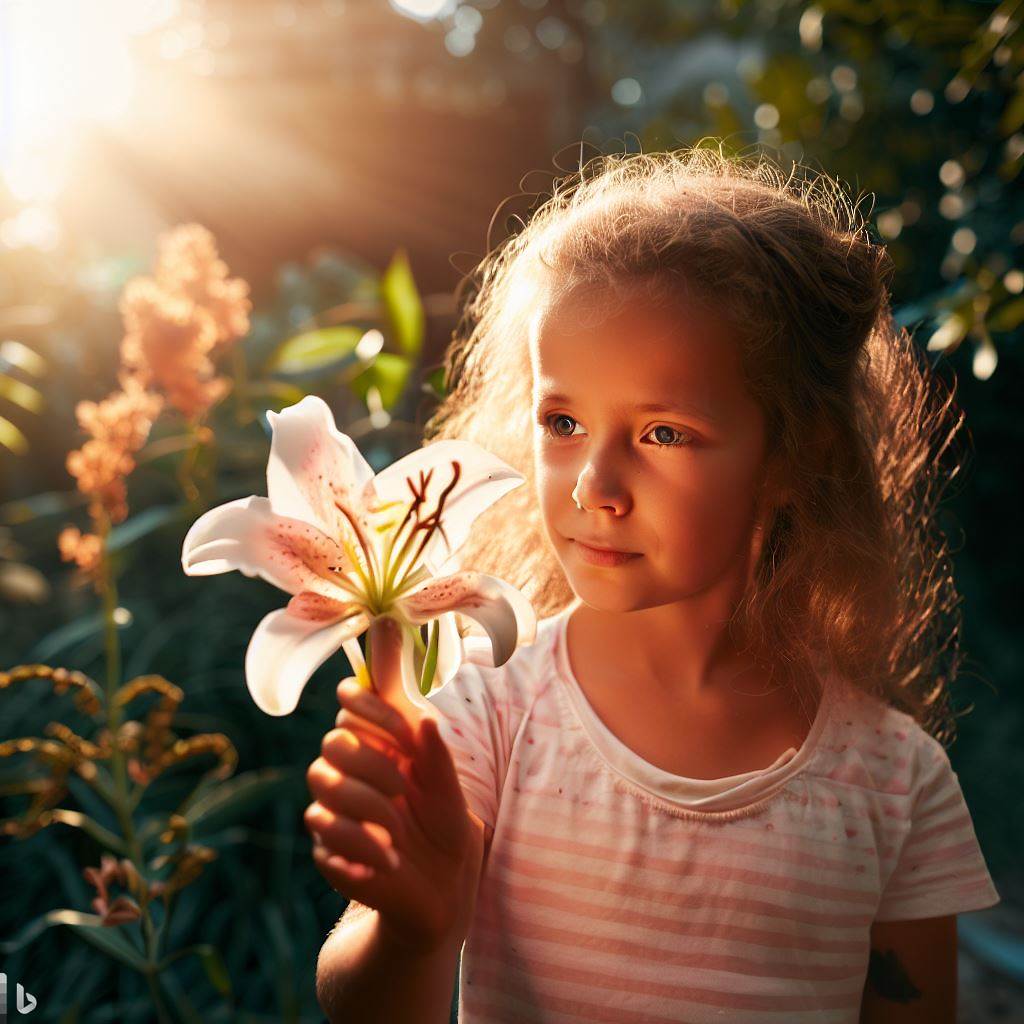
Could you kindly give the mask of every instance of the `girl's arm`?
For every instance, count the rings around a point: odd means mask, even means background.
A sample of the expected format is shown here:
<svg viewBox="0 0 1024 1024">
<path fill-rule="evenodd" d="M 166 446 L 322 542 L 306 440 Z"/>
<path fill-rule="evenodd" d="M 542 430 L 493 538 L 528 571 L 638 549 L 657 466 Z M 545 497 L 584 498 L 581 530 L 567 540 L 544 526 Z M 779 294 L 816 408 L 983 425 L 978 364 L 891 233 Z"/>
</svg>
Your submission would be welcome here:
<svg viewBox="0 0 1024 1024">
<path fill-rule="evenodd" d="M 871 928 L 871 952 L 862 1000 L 860 1024 L 955 1024 L 957 1005 L 957 935 L 956 914 L 934 918 L 874 923 Z"/>
</svg>

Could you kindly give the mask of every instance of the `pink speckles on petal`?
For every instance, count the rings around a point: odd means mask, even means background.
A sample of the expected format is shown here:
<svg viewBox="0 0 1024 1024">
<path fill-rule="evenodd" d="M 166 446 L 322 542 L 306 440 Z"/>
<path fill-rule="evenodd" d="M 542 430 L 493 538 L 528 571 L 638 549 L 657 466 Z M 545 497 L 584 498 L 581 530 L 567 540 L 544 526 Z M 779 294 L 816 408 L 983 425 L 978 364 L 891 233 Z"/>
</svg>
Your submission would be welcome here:
<svg viewBox="0 0 1024 1024">
<path fill-rule="evenodd" d="M 359 606 L 333 599 L 320 594 L 304 591 L 292 597 L 287 605 L 288 613 L 298 618 L 313 622 L 319 622 L 328 623 L 340 620 L 348 615 L 359 611 Z"/>
<path fill-rule="evenodd" d="M 479 605 L 472 603 L 477 597 L 480 584 L 480 574 L 470 571 L 466 571 L 435 580 L 404 599 L 404 603 L 409 614 L 417 617 L 431 614 L 438 615 L 453 608 Z"/>
<path fill-rule="evenodd" d="M 858 833 L 857 829 L 846 828 L 845 831 L 847 838 L 851 838 L 855 837 Z"/>
<path fill-rule="evenodd" d="M 898 739 L 902 741 L 907 740 L 907 732 L 900 730 L 894 731 L 894 736 Z"/>
</svg>

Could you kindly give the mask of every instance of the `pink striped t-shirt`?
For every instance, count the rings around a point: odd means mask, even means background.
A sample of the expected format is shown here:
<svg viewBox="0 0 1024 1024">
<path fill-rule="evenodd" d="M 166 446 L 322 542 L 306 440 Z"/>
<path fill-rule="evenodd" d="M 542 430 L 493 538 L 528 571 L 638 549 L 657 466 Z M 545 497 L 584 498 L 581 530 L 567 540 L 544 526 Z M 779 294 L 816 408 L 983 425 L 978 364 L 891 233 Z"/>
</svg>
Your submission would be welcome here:
<svg viewBox="0 0 1024 1024">
<path fill-rule="evenodd" d="M 637 756 L 598 718 L 573 675 L 564 638 L 570 607 L 539 622 L 537 638 L 502 666 L 467 661 L 444 687 L 429 696 L 471 809 L 495 830 L 462 956 L 458 1013 L 463 1024 L 752 1022 L 857 1022 L 869 955 L 871 922 L 932 917 L 981 909 L 999 902 L 957 779 L 944 748 L 909 716 L 843 683 L 829 682 L 803 747 L 786 751 L 767 769 L 721 780 L 691 780 L 672 775 Z"/>
</svg>

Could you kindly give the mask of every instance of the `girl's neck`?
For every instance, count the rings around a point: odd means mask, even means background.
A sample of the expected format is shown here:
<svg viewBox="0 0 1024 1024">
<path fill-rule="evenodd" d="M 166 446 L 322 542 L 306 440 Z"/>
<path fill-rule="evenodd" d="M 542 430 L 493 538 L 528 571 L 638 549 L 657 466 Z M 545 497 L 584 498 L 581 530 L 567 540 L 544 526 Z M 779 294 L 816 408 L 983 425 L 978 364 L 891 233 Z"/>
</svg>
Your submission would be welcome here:
<svg viewBox="0 0 1024 1024">
<path fill-rule="evenodd" d="M 626 674 L 637 684 L 692 706 L 719 702 L 723 693 L 740 691 L 752 694 L 775 690 L 783 683 L 779 669 L 755 663 L 751 655 L 738 646 L 727 625 L 735 606 L 734 597 L 707 591 L 693 600 L 630 611 L 597 609 L 576 598 L 567 612 L 569 629 L 577 643 L 587 648 L 594 662 L 604 665 L 613 673 Z"/>
</svg>

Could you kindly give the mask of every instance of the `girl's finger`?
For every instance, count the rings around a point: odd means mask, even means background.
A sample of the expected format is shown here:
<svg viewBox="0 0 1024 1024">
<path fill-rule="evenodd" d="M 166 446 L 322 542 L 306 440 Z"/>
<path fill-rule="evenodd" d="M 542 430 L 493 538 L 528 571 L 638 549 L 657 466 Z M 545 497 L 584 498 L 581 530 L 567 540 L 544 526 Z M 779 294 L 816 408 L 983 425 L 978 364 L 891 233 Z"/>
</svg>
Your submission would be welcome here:
<svg viewBox="0 0 1024 1024">
<path fill-rule="evenodd" d="M 404 777 L 392 759 L 367 742 L 356 732 L 347 728 L 336 728 L 329 731 L 322 740 L 321 755 L 335 768 L 377 788 L 386 795 L 392 797 L 402 795 L 406 789 Z"/>
<path fill-rule="evenodd" d="M 358 822 L 342 815 L 336 815 L 318 801 L 307 806 L 304 816 L 304 823 L 307 829 L 320 835 L 325 846 L 334 854 L 339 854 L 347 860 L 351 860 L 374 867 L 378 872 L 388 872 L 397 866 L 397 853 L 393 847 L 375 838 Z"/>
<path fill-rule="evenodd" d="M 393 842 L 400 842 L 405 840 L 405 825 L 395 805 L 376 788 L 355 778 L 340 773 L 323 758 L 317 758 L 307 772 L 307 781 L 311 793 L 322 806 L 332 813 L 359 822 L 372 822 L 379 825 L 388 832 Z"/>
<path fill-rule="evenodd" d="M 316 867 L 331 886 L 347 897 L 362 902 L 363 896 L 364 884 L 374 878 L 376 873 L 371 866 L 348 860 L 339 854 L 334 853 L 322 843 L 314 843 L 312 854 Z"/>
<path fill-rule="evenodd" d="M 349 710 L 382 729 L 395 738 L 411 757 L 415 750 L 415 740 L 411 725 L 401 712 L 372 692 L 361 688 L 358 684 L 346 679 L 338 684 L 337 693 L 338 699 L 343 709 Z"/>
<path fill-rule="evenodd" d="M 344 729 L 356 735 L 372 748 L 392 760 L 411 760 L 410 755 L 393 734 L 377 726 L 346 708 L 342 708 L 338 713 L 335 720 L 335 729 Z"/>
</svg>

